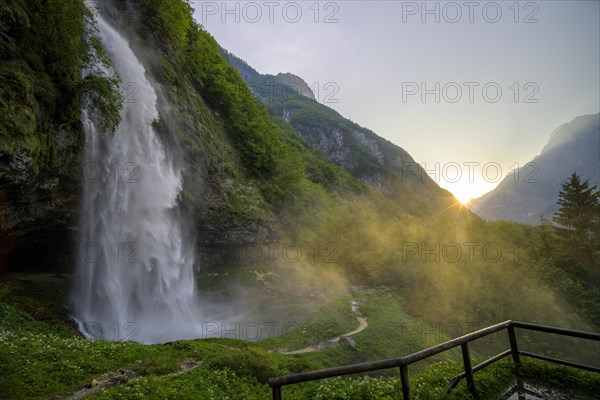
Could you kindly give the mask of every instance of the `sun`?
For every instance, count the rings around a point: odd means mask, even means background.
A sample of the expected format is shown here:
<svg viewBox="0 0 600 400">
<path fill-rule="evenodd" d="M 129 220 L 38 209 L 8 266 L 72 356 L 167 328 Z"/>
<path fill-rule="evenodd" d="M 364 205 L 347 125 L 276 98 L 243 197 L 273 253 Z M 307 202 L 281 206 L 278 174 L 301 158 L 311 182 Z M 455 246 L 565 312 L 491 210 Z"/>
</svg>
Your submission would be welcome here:
<svg viewBox="0 0 600 400">
<path fill-rule="evenodd" d="M 454 196 L 457 205 L 459 204 L 463 207 L 471 207 L 474 200 L 477 199 L 494 188 L 493 185 L 487 184 L 483 184 L 479 182 L 468 183 L 466 182 L 456 182 L 454 183 L 440 183 L 440 186 Z"/>
<path fill-rule="evenodd" d="M 467 195 L 454 194 L 455 198 L 459 201 L 461 205 L 466 206 L 467 206 L 472 199 L 473 198 Z"/>
</svg>

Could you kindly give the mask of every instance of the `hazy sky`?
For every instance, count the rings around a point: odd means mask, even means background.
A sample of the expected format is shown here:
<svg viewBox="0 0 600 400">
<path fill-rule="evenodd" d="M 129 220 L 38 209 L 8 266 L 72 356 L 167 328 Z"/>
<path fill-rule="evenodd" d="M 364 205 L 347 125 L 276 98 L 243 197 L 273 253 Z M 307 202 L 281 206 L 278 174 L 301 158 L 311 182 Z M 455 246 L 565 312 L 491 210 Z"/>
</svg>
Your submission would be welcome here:
<svg viewBox="0 0 600 400">
<path fill-rule="evenodd" d="M 459 1 L 455 2 L 367 1 L 252 1 L 230 2 L 192 1 L 196 18 L 225 48 L 243 59 L 261 73 L 292 72 L 312 86 L 319 101 L 335 109 L 344 116 L 402 147 L 429 170 L 433 178 L 460 198 L 476 197 L 490 190 L 516 165 L 522 166 L 539 153 L 555 128 L 579 115 L 599 112 L 600 106 L 600 1 Z M 503 175 L 497 178 L 499 166 Z"/>
</svg>

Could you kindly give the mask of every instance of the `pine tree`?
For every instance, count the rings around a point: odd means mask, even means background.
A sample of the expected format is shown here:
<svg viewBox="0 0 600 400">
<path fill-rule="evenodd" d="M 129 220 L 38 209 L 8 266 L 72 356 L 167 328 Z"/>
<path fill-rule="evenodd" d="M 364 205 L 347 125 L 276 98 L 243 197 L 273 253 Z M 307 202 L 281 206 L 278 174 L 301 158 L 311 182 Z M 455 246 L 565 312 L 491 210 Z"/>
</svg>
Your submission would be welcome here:
<svg viewBox="0 0 600 400">
<path fill-rule="evenodd" d="M 596 191 L 596 186 L 591 186 L 587 180 L 583 182 L 577 174 L 573 173 L 569 179 L 562 186 L 558 199 L 559 209 L 554 216 L 553 221 L 565 228 L 561 235 L 565 240 L 565 254 L 570 254 L 573 265 L 578 264 L 588 271 L 588 279 L 598 279 L 598 263 L 600 259 L 600 236 L 599 232 L 600 222 L 600 192 Z"/>
<path fill-rule="evenodd" d="M 580 238 L 588 238 L 597 227 L 599 216 L 599 192 L 595 190 L 597 186 L 590 186 L 588 181 L 581 182 L 580 177 L 574 172 L 569 179 L 562 186 L 562 191 L 559 192 L 559 197 L 558 201 L 559 209 L 554 215 L 553 221 L 562 226 L 568 229 L 575 230 Z"/>
</svg>

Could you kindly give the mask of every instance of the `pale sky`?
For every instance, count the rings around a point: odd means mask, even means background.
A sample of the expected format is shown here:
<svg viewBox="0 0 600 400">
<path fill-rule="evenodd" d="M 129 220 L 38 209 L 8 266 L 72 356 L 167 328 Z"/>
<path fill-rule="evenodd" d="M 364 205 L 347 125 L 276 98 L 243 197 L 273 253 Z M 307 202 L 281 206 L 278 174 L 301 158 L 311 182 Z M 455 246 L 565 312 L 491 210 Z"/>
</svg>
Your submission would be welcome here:
<svg viewBox="0 0 600 400">
<path fill-rule="evenodd" d="M 417 162 L 422 163 L 439 185 L 451 191 L 460 199 L 477 197 L 490 190 L 515 166 L 522 166 L 538 154 L 555 128 L 579 115 L 597 113 L 600 109 L 600 1 L 459 1 L 455 2 L 389 1 L 191 1 L 196 19 L 226 48 L 261 73 L 291 72 L 303 78 L 313 89 L 318 100 L 350 119 L 407 150 Z M 503 175 L 496 179 L 499 166 Z"/>
</svg>

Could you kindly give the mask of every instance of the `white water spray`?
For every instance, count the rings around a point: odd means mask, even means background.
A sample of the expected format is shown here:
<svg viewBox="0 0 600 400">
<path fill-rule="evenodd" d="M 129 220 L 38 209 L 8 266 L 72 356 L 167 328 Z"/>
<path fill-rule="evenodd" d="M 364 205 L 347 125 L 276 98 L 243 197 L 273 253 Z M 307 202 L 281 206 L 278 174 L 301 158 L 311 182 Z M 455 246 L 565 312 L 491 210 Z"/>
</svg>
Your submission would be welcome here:
<svg viewBox="0 0 600 400">
<path fill-rule="evenodd" d="M 123 84 L 131 88 L 121 113 L 122 121 L 114 135 L 102 132 L 84 108 L 82 115 L 86 137 L 82 221 L 81 249 L 73 298 L 74 316 L 83 334 L 88 337 L 154 343 L 201 336 L 198 328 L 200 317 L 196 297 L 193 269 L 195 258 L 194 242 L 186 237 L 177 203 L 182 187 L 181 171 L 173 164 L 152 125 L 158 117 L 156 92 L 146 77 L 145 70 L 124 38 L 100 17 L 98 23 L 98 34 Z"/>
</svg>

